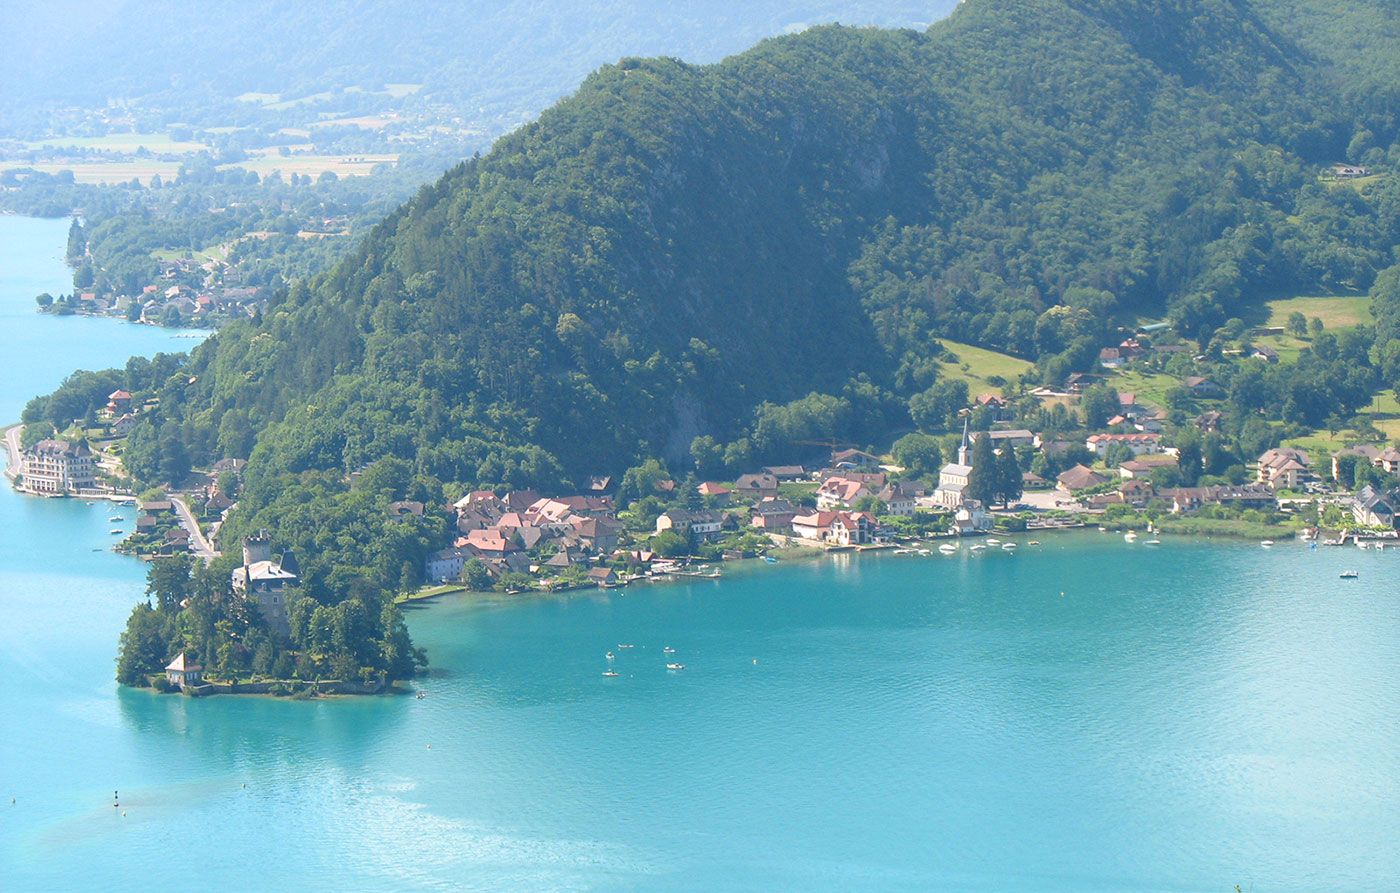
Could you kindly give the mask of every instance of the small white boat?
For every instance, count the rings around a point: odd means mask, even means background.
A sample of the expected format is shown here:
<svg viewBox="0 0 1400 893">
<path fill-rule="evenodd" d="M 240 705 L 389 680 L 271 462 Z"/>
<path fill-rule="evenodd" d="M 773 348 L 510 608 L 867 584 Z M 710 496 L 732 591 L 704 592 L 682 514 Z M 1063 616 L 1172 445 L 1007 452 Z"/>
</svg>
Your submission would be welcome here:
<svg viewBox="0 0 1400 893">
<path fill-rule="evenodd" d="M 120 528 L 114 528 L 109 531 L 109 534 L 113 535 L 117 535 L 123 532 Z"/>
<path fill-rule="evenodd" d="M 675 653 L 675 649 L 668 646 L 663 647 L 663 653 L 671 654 Z"/>
<path fill-rule="evenodd" d="M 1001 541 L 996 538 L 987 538 L 986 543 L 991 546 L 1001 545 Z"/>
<path fill-rule="evenodd" d="M 120 515 L 115 515 L 108 518 L 109 522 L 113 522 L 122 521 L 123 517 Z"/>
<path fill-rule="evenodd" d="M 931 555 L 931 550 L 927 549 L 919 549 L 918 554 L 922 556 L 927 556 Z"/>
<path fill-rule="evenodd" d="M 668 663 L 666 666 L 668 670 L 682 670 L 685 668 L 683 664 L 677 663 Z"/>
<path fill-rule="evenodd" d="M 1104 526 L 1099 526 L 1098 529 L 1101 532 L 1106 532 L 1107 528 Z"/>
<path fill-rule="evenodd" d="M 1339 574 L 1339 577 L 1343 579 L 1355 579 L 1359 577 L 1359 573 L 1353 569 L 1349 571 L 1345 571 Z"/>
<path fill-rule="evenodd" d="M 614 670 L 610 669 L 601 673 L 605 677 L 617 677 L 621 674 Z"/>
<path fill-rule="evenodd" d="M 615 659 L 615 655 L 612 651 L 608 651 L 605 656 L 607 660 L 611 661 Z"/>
<path fill-rule="evenodd" d="M 1001 545 L 1002 551 L 1013 551 L 1017 548 L 1017 544 L 1013 542 L 1008 542 Z"/>
<path fill-rule="evenodd" d="M 958 551 L 958 547 L 953 544 L 944 544 L 939 546 L 939 551 L 944 554 L 952 554 Z"/>
<path fill-rule="evenodd" d="M 1151 545 L 1153 546 L 1162 544 L 1159 539 L 1153 539 L 1151 540 L 1145 541 L 1144 545 Z"/>
<path fill-rule="evenodd" d="M 633 645 L 629 644 L 619 644 L 617 647 L 620 649 L 630 649 L 634 647 Z"/>
<path fill-rule="evenodd" d="M 893 554 L 909 554 L 915 552 L 916 550 L 908 548 L 897 548 L 893 550 Z"/>
<path fill-rule="evenodd" d="M 1261 547 L 1268 548 L 1274 546 L 1274 541 L 1270 540 L 1265 540 L 1260 543 Z"/>
<path fill-rule="evenodd" d="M 1130 531 L 1124 535 L 1125 541 L 1130 542 L 1134 542 L 1137 538 L 1137 533 Z"/>
</svg>

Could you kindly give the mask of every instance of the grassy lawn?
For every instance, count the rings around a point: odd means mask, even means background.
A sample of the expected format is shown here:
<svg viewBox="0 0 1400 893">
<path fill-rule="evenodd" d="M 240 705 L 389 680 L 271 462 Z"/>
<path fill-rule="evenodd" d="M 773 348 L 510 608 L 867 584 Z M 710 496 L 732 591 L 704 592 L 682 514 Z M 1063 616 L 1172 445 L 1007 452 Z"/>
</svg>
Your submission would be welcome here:
<svg viewBox="0 0 1400 893">
<path fill-rule="evenodd" d="M 1320 318 L 1327 330 L 1348 328 L 1371 321 L 1370 309 L 1370 298 L 1366 296 L 1298 296 L 1266 302 L 1269 312 L 1267 326 L 1284 326 L 1291 312 L 1301 312 L 1310 322 L 1313 317 Z"/>
<path fill-rule="evenodd" d="M 223 260 L 224 256 L 216 246 L 206 249 L 195 251 L 188 249 L 156 249 L 151 252 L 151 257 L 157 260 L 174 261 L 186 258 L 190 258 L 201 261 L 212 261 Z"/>
<path fill-rule="evenodd" d="M 779 495 L 797 505 L 802 499 L 813 496 L 820 485 L 816 483 L 800 482 L 785 482 L 779 484 Z"/>
<path fill-rule="evenodd" d="M 1110 378 L 1108 383 L 1121 393 L 1133 393 L 1139 403 L 1146 403 L 1160 408 L 1166 406 L 1166 394 L 1171 390 L 1180 386 L 1180 381 L 1169 375 L 1138 370 L 1121 372 L 1116 378 Z"/>
<path fill-rule="evenodd" d="M 424 599 L 446 594 L 468 591 L 466 587 L 458 584 L 444 584 L 437 586 L 424 588 L 414 593 L 401 594 L 395 598 L 396 603 Z"/>
<path fill-rule="evenodd" d="M 958 358 L 958 363 L 940 363 L 940 377 L 952 380 L 960 379 L 967 381 L 971 395 L 997 389 L 986 380 L 998 376 L 1009 382 L 1030 369 L 1033 363 L 1006 354 L 944 339 L 940 339 L 945 348 Z"/>
<path fill-rule="evenodd" d="M 423 84 L 397 83 L 386 83 L 384 92 L 393 98 L 400 98 L 417 92 L 422 88 Z"/>
</svg>

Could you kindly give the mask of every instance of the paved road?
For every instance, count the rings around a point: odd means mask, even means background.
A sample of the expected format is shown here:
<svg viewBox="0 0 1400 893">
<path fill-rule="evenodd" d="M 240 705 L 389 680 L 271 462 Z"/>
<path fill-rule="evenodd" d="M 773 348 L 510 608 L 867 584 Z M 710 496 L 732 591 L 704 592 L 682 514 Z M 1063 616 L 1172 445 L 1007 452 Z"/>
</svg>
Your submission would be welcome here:
<svg viewBox="0 0 1400 893">
<path fill-rule="evenodd" d="M 171 500 L 174 506 L 181 525 L 190 535 L 193 547 L 192 552 L 207 563 L 220 554 L 214 550 L 201 531 L 189 508 L 182 498 L 177 496 L 170 496 Z"/>
<path fill-rule="evenodd" d="M 5 474 L 12 479 L 18 474 L 21 459 L 20 440 L 24 428 L 23 424 L 16 424 L 5 430 L 5 442 L 8 453 L 8 459 Z"/>
</svg>

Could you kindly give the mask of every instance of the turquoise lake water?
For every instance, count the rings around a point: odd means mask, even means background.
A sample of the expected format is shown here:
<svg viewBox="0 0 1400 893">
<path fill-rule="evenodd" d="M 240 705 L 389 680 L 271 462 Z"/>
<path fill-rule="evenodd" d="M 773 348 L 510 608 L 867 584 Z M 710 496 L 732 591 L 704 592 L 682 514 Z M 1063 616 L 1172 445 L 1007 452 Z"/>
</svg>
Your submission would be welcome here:
<svg viewBox="0 0 1400 893">
<path fill-rule="evenodd" d="M 109 552 L 110 506 L 21 498 L 4 488 L 0 511 L 0 889 L 625 890 L 1010 890 L 1393 890 L 1400 875 L 1400 553 L 1170 540 L 1155 549 L 1094 531 L 1043 538 L 1044 545 L 977 557 L 849 556 L 829 561 L 726 568 L 726 578 L 562 598 L 451 598 L 410 610 L 410 627 L 434 665 L 419 685 L 428 695 L 303 702 L 257 698 L 187 699 L 119 689 L 111 679 L 117 634 L 143 587 L 144 566 Z M 1 417 L 13 420 L 29 393 L 51 387 L 67 370 L 183 346 L 158 329 L 32 314 L 33 293 L 65 287 L 60 255 L 67 224 L 0 218 L 0 319 L 3 323 Z M 611 649 L 620 678 L 601 677 Z"/>
</svg>

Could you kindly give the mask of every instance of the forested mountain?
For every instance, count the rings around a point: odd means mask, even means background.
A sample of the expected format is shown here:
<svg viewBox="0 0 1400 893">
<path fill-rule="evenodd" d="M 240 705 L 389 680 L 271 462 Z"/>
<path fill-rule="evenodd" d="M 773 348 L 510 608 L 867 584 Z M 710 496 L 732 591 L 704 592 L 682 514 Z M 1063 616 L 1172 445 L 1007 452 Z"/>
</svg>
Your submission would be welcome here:
<svg viewBox="0 0 1400 893">
<path fill-rule="evenodd" d="M 158 389 L 160 413 L 131 436 L 127 465 L 147 480 L 159 479 L 162 453 L 177 448 L 198 459 L 251 455 L 245 496 L 225 532 L 267 527 L 306 556 L 309 532 L 350 524 L 347 475 L 389 456 L 406 460 L 397 493 L 471 487 L 556 486 L 653 456 L 678 458 L 706 435 L 735 462 L 780 458 L 791 440 L 821 435 L 871 442 L 903 426 L 936 384 L 941 336 L 1035 359 L 1045 379 L 1092 366 L 1114 319 L 1166 314 L 1182 334 L 1202 339 L 1280 289 L 1362 292 L 1393 263 L 1400 238 L 1400 192 L 1392 176 L 1341 189 L 1318 175 L 1343 159 L 1391 170 L 1397 160 L 1395 104 L 1375 101 L 1399 52 L 1391 5 L 1361 0 L 1326 5 L 1310 0 L 972 0 L 926 32 L 823 27 L 771 40 L 713 66 L 631 58 L 598 70 L 569 98 L 426 188 L 382 223 L 333 273 L 291 288 L 259 322 L 224 329 Z M 400 571 L 393 549 L 359 561 L 387 585 Z"/>
</svg>

